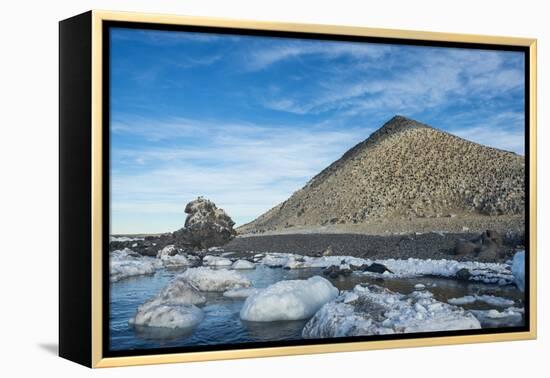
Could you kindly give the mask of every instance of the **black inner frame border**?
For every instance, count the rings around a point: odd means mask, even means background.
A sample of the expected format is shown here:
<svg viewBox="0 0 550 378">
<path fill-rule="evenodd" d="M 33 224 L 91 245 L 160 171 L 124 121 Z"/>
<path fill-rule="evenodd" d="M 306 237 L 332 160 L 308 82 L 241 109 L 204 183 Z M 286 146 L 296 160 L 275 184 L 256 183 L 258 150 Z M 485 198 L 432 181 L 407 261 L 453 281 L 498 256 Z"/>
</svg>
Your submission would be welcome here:
<svg viewBox="0 0 550 378">
<path fill-rule="evenodd" d="M 102 229 L 103 233 L 102 248 L 102 281 L 103 285 L 102 300 L 102 353 L 104 358 L 214 351 L 262 348 L 336 344 L 355 342 L 415 339 L 456 336 L 497 334 L 517 332 L 528 332 L 530 328 L 530 216 L 530 95 L 530 48 L 526 46 L 421 40 L 411 39 L 327 34 L 323 33 L 294 32 L 186 25 L 173 25 L 157 23 L 117 21 L 102 21 L 102 132 L 102 168 L 103 182 L 102 186 L 103 210 Z M 524 52 L 524 80 L 525 84 L 524 107 L 525 127 L 524 131 L 525 145 L 525 245 L 526 263 L 525 270 L 527 278 L 525 285 L 525 326 L 493 328 L 474 330 L 465 330 L 365 336 L 345 337 L 318 339 L 253 342 L 159 348 L 149 348 L 114 351 L 110 349 L 110 291 L 109 266 L 110 202 L 110 65 L 110 28 L 121 28 L 146 30 L 214 33 L 218 34 L 317 40 L 402 45 L 412 45 L 416 46 Z"/>
</svg>

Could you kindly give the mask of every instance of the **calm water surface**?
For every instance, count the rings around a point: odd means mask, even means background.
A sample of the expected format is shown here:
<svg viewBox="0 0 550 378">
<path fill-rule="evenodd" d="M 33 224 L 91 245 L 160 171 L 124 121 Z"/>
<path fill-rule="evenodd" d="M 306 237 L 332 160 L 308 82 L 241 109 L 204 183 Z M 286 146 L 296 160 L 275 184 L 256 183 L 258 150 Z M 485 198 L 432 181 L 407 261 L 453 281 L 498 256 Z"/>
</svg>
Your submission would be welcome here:
<svg viewBox="0 0 550 378">
<path fill-rule="evenodd" d="M 299 321 L 265 322 L 248 322 L 240 320 L 239 313 L 245 299 L 226 298 L 220 293 L 203 293 L 207 299 L 207 303 L 202 308 L 205 314 L 204 320 L 192 331 L 167 329 L 142 328 L 136 329 L 128 325 L 128 321 L 134 314 L 138 306 L 156 294 L 175 276 L 181 273 L 184 269 L 179 270 L 159 270 L 154 275 L 129 278 L 119 282 L 111 283 L 110 322 L 111 350 L 144 349 L 200 345 L 229 344 L 248 342 L 301 339 L 301 331 L 307 320 Z M 431 278 L 399 279 L 389 279 L 379 280 L 358 275 L 330 279 L 334 286 L 342 290 L 351 289 L 358 283 L 373 283 L 404 294 L 412 292 L 416 284 L 420 283 L 433 293 L 436 299 L 446 302 L 447 299 L 476 294 L 491 294 L 515 300 L 515 307 L 523 307 L 521 292 L 511 286 L 503 287 L 493 285 L 459 282 L 455 280 Z M 280 280 L 305 279 L 315 275 L 322 275 L 320 268 L 287 270 L 259 265 L 253 270 L 240 270 L 239 273 L 249 278 L 255 288 L 264 288 Z M 482 310 L 494 308 L 477 301 L 474 305 L 463 306 L 468 309 L 478 309 Z"/>
</svg>

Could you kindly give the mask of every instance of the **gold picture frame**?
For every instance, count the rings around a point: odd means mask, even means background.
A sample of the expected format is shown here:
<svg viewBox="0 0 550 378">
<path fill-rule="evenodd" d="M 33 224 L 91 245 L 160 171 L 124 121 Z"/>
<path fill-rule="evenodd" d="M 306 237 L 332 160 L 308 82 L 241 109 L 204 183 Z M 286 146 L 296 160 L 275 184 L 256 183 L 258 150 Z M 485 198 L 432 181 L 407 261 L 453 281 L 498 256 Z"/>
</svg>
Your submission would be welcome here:
<svg viewBox="0 0 550 378">
<path fill-rule="evenodd" d="M 88 232 L 89 242 L 81 247 L 84 258 L 70 257 L 65 249 L 75 245 L 76 241 L 61 242 L 60 251 L 60 355 L 91 367 L 106 367 L 275 356 L 428 346 L 535 339 L 537 334 L 536 217 L 537 201 L 536 98 L 537 43 L 536 39 L 371 28 L 361 27 L 253 21 L 138 13 L 102 11 L 95 10 L 61 23 L 60 44 L 61 77 L 65 74 L 64 69 L 67 65 L 63 59 L 69 59 L 70 51 L 82 48 L 89 50 L 89 54 L 80 59 L 89 59 L 90 77 L 82 79 L 82 73 L 75 73 L 79 79 L 86 82 L 83 92 L 90 91 L 88 114 L 72 119 L 66 108 L 75 100 L 61 94 L 60 101 L 61 126 L 62 132 L 69 122 L 76 128 L 75 121 L 89 120 L 90 124 L 82 139 L 88 141 L 90 157 L 89 180 L 82 185 L 89 184 L 89 220 L 79 232 Z M 105 62 L 103 54 L 104 23 L 109 21 L 149 24 L 178 25 L 284 32 L 293 32 L 393 39 L 490 45 L 519 46 L 528 49 L 529 115 L 529 194 L 529 290 L 526 294 L 529 299 L 529 330 L 524 332 L 508 332 L 485 334 L 369 341 L 291 346 L 192 352 L 184 353 L 127 356 L 123 357 L 104 357 L 103 348 L 104 332 L 103 292 L 104 278 L 103 243 L 105 230 L 103 226 L 104 212 L 103 181 L 105 166 L 103 160 L 103 69 Z M 90 311 L 90 315 L 81 320 L 82 324 L 72 324 L 70 318 L 77 316 L 70 306 L 76 306 L 73 299 L 64 300 L 63 297 L 75 295 L 68 286 L 78 286 L 68 269 L 76 273 L 87 272 L 80 279 L 89 280 L 89 294 L 84 294 L 82 311 Z M 87 345 L 78 352 L 72 352 L 77 344 L 75 332 L 86 332 L 86 337 L 78 336 Z M 60 241 L 77 225 L 62 221 Z M 86 44 L 74 39 L 76 31 L 84 31 Z M 65 85 L 71 85 L 70 80 L 61 78 L 62 93 Z M 61 166 L 66 157 L 61 151 Z M 81 194 L 72 194 L 75 202 Z M 86 103 L 80 105 L 85 110 Z M 62 208 L 61 217 L 65 214 Z"/>
</svg>

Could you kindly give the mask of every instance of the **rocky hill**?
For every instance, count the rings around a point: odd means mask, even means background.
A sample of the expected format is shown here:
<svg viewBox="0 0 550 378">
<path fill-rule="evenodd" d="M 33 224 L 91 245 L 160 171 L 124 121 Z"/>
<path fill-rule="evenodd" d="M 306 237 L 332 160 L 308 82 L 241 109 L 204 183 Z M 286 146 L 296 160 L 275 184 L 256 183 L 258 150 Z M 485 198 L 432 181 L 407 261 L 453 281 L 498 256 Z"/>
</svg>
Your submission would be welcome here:
<svg viewBox="0 0 550 378">
<path fill-rule="evenodd" d="M 464 217 L 472 215 L 514 215 L 523 213 L 525 204 L 525 165 L 523 156 L 474 143 L 429 126 L 401 116 L 395 116 L 367 139 L 349 150 L 339 159 L 322 171 L 288 199 L 267 212 L 252 222 L 238 228 L 239 233 L 253 233 L 284 229 L 299 226 L 319 226 L 335 224 L 360 224 L 380 219 L 398 219 L 403 222 L 421 218 Z"/>
</svg>

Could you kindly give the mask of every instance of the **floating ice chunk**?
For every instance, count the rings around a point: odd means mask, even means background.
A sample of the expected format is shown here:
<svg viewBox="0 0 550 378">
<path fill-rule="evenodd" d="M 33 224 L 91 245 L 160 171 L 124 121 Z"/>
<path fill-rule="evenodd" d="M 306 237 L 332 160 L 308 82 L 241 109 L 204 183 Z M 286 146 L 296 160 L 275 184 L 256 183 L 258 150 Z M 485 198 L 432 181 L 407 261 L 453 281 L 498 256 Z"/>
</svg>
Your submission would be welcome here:
<svg viewBox="0 0 550 378">
<path fill-rule="evenodd" d="M 448 303 L 455 305 L 460 305 L 469 304 L 473 303 L 477 301 L 486 303 L 493 306 L 498 306 L 502 307 L 511 306 L 515 303 L 513 300 L 508 299 L 491 295 L 477 295 L 471 296 L 472 295 L 459 298 L 452 298 L 448 300 Z"/>
<path fill-rule="evenodd" d="M 521 250 L 523 251 L 519 251 L 514 255 L 512 263 L 512 272 L 516 286 L 523 292 L 525 288 L 525 251 Z"/>
<path fill-rule="evenodd" d="M 218 267 L 225 266 L 231 266 L 233 262 L 229 259 L 224 257 L 209 255 L 208 255 L 203 258 L 203 265 L 208 266 L 214 266 Z"/>
<path fill-rule="evenodd" d="M 471 304 L 476 302 L 476 298 L 475 296 L 467 295 L 469 296 L 465 296 L 457 298 L 451 298 L 447 300 L 448 303 L 454 305 L 462 305 Z"/>
<path fill-rule="evenodd" d="M 316 338 L 405 333 L 425 332 L 470 329 L 477 329 L 481 327 L 479 321 L 471 314 L 458 307 L 452 306 L 435 300 L 429 291 L 415 291 L 408 295 L 395 293 L 375 285 L 366 287 L 357 285 L 353 291 L 359 298 L 351 304 L 344 302 L 348 293 L 342 294 L 335 300 L 324 305 L 305 326 L 302 334 L 304 338 Z"/>
<path fill-rule="evenodd" d="M 523 315 L 524 309 L 522 308 L 510 307 L 502 311 L 499 311 L 495 309 L 487 310 L 470 310 L 471 313 L 479 320 L 483 327 L 490 327 L 513 326 L 518 326 L 523 324 Z"/>
<path fill-rule="evenodd" d="M 195 265 L 196 261 L 196 257 L 191 257 L 183 254 L 173 245 L 166 246 L 157 253 L 157 258 L 159 259 L 163 266 L 168 268 L 175 267 L 190 266 Z"/>
<path fill-rule="evenodd" d="M 206 301 L 205 297 L 191 284 L 181 277 L 178 276 L 171 281 L 152 299 L 144 304 L 142 307 L 155 302 L 155 304 L 168 304 L 172 305 L 179 304 L 204 304 Z"/>
<path fill-rule="evenodd" d="M 179 276 L 186 280 L 201 291 L 207 291 L 221 292 L 232 289 L 249 287 L 251 283 L 247 278 L 236 272 L 225 269 L 213 269 L 205 267 L 199 267 L 197 268 L 189 268 Z"/>
<path fill-rule="evenodd" d="M 162 261 L 164 267 L 168 268 L 175 267 L 191 266 L 195 265 L 196 260 L 191 258 L 188 256 L 180 254 L 175 254 L 177 255 L 169 256 L 163 256 L 161 259 L 161 263 Z"/>
<path fill-rule="evenodd" d="M 130 325 L 153 327 L 178 328 L 190 328 L 195 326 L 202 320 L 203 316 L 202 310 L 196 307 L 197 304 L 203 304 L 207 301 L 197 289 L 180 277 L 174 279 L 154 297 L 138 307 L 135 315 L 129 321 Z"/>
<path fill-rule="evenodd" d="M 253 269 L 255 268 L 255 264 L 249 261 L 240 259 L 242 260 L 240 260 L 235 261 L 232 265 L 232 268 L 237 270 L 244 269 Z"/>
<path fill-rule="evenodd" d="M 427 287 L 424 284 L 418 283 L 419 284 L 415 284 L 414 288 L 416 289 L 414 290 L 423 290 Z"/>
<path fill-rule="evenodd" d="M 155 273 L 158 266 L 156 260 L 150 257 L 144 257 L 129 249 L 125 248 L 124 250 L 117 250 L 110 253 L 110 281 L 115 282 L 128 277 L 151 274 Z"/>
<path fill-rule="evenodd" d="M 260 291 L 260 289 L 254 288 L 244 288 L 240 289 L 232 289 L 225 292 L 223 294 L 224 297 L 233 298 L 246 298 Z"/>
<path fill-rule="evenodd" d="M 270 321 L 306 319 L 312 316 L 322 305 L 335 298 L 338 294 L 338 290 L 327 280 L 319 276 L 315 276 L 305 280 L 298 280 L 280 281 L 270 286 L 247 298 L 240 313 L 241 319 L 251 321 L 259 321 L 266 322 Z"/>
<path fill-rule="evenodd" d="M 271 267 L 283 267 L 288 261 L 288 254 L 268 254 L 263 257 L 261 261 L 262 264 Z"/>
<path fill-rule="evenodd" d="M 350 303 L 354 302 L 359 299 L 359 297 L 357 293 L 353 292 L 346 292 L 343 299 L 343 303 Z"/>
<path fill-rule="evenodd" d="M 139 310 L 134 317 L 130 319 L 129 324 L 136 326 L 175 328 L 193 328 L 201 322 L 204 316 L 203 311 L 197 307 L 191 304 L 173 305 L 167 305 L 161 304 L 149 307 L 148 307 L 142 311 Z"/>
</svg>

